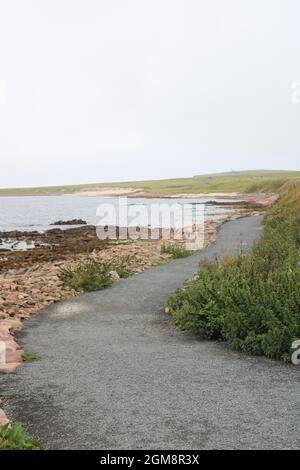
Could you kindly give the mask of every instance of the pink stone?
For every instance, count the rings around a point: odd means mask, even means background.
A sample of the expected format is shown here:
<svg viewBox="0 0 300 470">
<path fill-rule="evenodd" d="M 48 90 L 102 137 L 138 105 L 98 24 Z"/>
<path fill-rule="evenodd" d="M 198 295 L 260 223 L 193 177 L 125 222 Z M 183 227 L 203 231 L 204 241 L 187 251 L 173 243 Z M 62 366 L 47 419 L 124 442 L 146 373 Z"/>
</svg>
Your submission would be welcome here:
<svg viewBox="0 0 300 470">
<path fill-rule="evenodd" d="M 6 364 L 15 363 L 21 363 L 22 361 L 22 352 L 24 351 L 17 349 L 6 349 Z"/>
<path fill-rule="evenodd" d="M 1 408 L 0 410 L 0 427 L 4 426 L 4 425 L 9 423 L 9 421 L 4 412 Z"/>
<path fill-rule="evenodd" d="M 19 367 L 21 365 L 21 361 L 20 363 L 12 363 L 0 364 L 0 373 L 14 373 L 18 366 Z"/>
<path fill-rule="evenodd" d="M 10 302 L 14 303 L 17 302 L 18 298 L 19 298 L 18 294 L 14 293 L 15 294 L 10 294 L 7 296 L 6 297 L 6 302 Z"/>
</svg>

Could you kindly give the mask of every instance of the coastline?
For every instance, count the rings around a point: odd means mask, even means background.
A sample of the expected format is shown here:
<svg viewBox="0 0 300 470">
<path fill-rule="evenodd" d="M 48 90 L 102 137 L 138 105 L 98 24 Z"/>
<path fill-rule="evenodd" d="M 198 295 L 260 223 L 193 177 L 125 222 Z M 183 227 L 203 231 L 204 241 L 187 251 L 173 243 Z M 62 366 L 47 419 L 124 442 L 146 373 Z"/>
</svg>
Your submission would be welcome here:
<svg viewBox="0 0 300 470">
<path fill-rule="evenodd" d="M 73 270 L 92 260 L 100 262 L 128 260 L 128 266 L 135 273 L 141 272 L 155 264 L 167 262 L 171 255 L 161 253 L 162 239 L 156 240 L 126 240 L 125 243 L 117 240 L 105 241 L 97 239 L 95 227 L 86 226 L 78 229 L 56 230 L 57 234 L 62 239 L 61 246 L 53 250 L 49 247 L 35 248 L 25 251 L 5 252 L 0 254 L 0 340 L 6 342 L 6 364 L 0 365 L 0 372 L 7 373 L 13 372 L 21 365 L 23 352 L 14 339 L 14 332 L 22 329 L 22 322 L 52 303 L 81 293 L 64 286 L 59 277 L 60 272 L 65 269 Z M 215 239 L 218 223 L 208 219 L 205 225 L 205 247 Z M 25 237 L 28 235 L 20 232 L 19 237 Z M 179 243 L 170 239 L 170 243 Z M 93 237 L 90 232 L 94 232 Z M 43 235 L 48 236 L 47 232 Z"/>
<path fill-rule="evenodd" d="M 127 419 L 122 425 L 122 433 L 112 433 L 118 440 L 106 441 L 107 427 L 111 422 L 111 400 L 120 397 L 122 407 L 130 420 L 132 410 L 136 409 L 136 396 L 144 395 L 143 416 L 138 413 L 138 422 L 147 423 L 148 405 L 153 396 L 153 388 L 159 383 L 164 389 L 164 398 L 161 404 L 161 392 L 156 397 L 155 409 L 159 406 L 153 426 L 153 436 L 157 435 L 157 423 L 166 408 L 176 416 L 179 408 L 185 410 L 186 400 L 192 383 L 195 397 L 199 397 L 199 384 L 203 382 L 203 393 L 211 404 L 210 411 L 215 412 L 215 398 L 207 393 L 207 382 L 200 379 L 207 376 L 202 367 L 195 372 L 199 364 L 204 363 L 219 396 L 220 404 L 224 398 L 214 371 L 216 365 L 227 381 L 229 372 L 226 362 L 236 365 L 234 374 L 230 376 L 230 390 L 227 411 L 240 381 L 241 369 L 247 372 L 246 383 L 252 378 L 261 377 L 261 367 L 264 363 L 264 373 L 268 371 L 270 362 L 235 353 L 222 344 L 214 342 L 200 341 L 193 335 L 182 333 L 170 323 L 171 318 L 163 312 L 166 295 L 171 294 L 198 270 L 199 262 L 209 256 L 211 260 L 240 250 L 243 240 L 248 241 L 260 235 L 261 217 L 246 217 L 223 225 L 215 243 L 204 252 L 157 268 L 147 270 L 143 274 L 126 279 L 101 292 L 96 292 L 54 304 L 28 322 L 24 329 L 17 337 L 28 351 L 40 352 L 41 360 L 25 366 L 15 375 L 3 377 L 6 389 L 16 392 L 16 398 L 5 400 L 4 409 L 13 422 L 21 422 L 30 434 L 40 439 L 41 448 L 76 447 L 83 442 L 81 428 L 84 436 L 91 435 L 91 440 L 85 440 L 85 448 L 96 448 L 95 435 L 108 446 L 117 447 L 128 430 Z M 119 430 L 124 416 L 118 407 L 113 407 Z M 175 408 L 178 400 L 178 379 L 185 389 L 180 395 L 180 407 Z M 201 412 L 195 399 L 194 408 L 187 426 L 197 411 L 201 423 Z M 97 411 L 92 434 L 89 416 Z M 105 413 L 105 427 L 101 426 L 104 408 L 109 414 Z M 147 437 L 149 428 L 145 424 L 143 438 Z M 172 428 L 170 428 L 170 440 L 166 447 L 173 442 Z M 72 427 L 68 426 L 70 416 L 74 416 Z M 270 384 L 275 374 L 273 369 L 270 373 Z M 212 347 L 215 351 L 215 360 L 211 359 Z M 173 379 L 174 386 L 169 386 L 170 375 Z M 199 438 L 198 428 L 195 432 L 195 439 Z M 137 438 L 133 427 L 132 439 Z M 53 433 L 53 429 L 60 429 L 59 434 Z M 287 368 L 283 365 L 283 378 Z M 253 371 L 253 361 L 257 367 Z M 159 380 L 154 379 L 159 372 Z M 70 429 L 69 440 L 66 435 Z M 130 387 L 133 382 L 135 391 Z M 127 403 L 131 406 L 128 413 Z M 190 376 L 186 380 L 187 370 Z M 123 390 L 127 390 L 125 399 Z M 96 403 L 92 397 L 98 397 Z M 64 438 L 59 442 L 60 434 Z M 237 420 L 240 409 L 236 413 Z"/>
<path fill-rule="evenodd" d="M 0 253 L 0 340 L 6 343 L 6 364 L 0 365 L 0 373 L 14 373 L 22 363 L 22 356 L 24 352 L 15 339 L 15 333 L 21 330 L 26 319 L 37 314 L 46 307 L 55 302 L 77 295 L 81 293 L 65 287 L 59 277 L 62 269 L 73 269 L 92 260 L 100 262 L 128 259 L 133 273 L 141 272 L 154 265 L 168 262 L 173 257 L 161 253 L 162 240 L 130 240 L 125 243 L 119 243 L 115 241 L 104 241 L 97 239 L 96 234 L 92 237 L 91 230 L 95 232 L 95 227 L 86 226 L 78 229 L 54 230 L 61 239 L 61 249 L 56 252 L 46 246 L 29 250 L 25 252 Z M 254 205 L 252 209 L 246 205 L 244 208 L 236 207 L 235 213 L 225 215 L 223 219 L 217 222 L 211 219 L 205 221 L 205 248 L 215 241 L 220 227 L 225 222 L 257 213 L 263 210 L 265 206 L 261 206 L 259 211 Z M 0 426 L 7 422 L 7 418 L 0 407 Z M 68 236 L 73 230 L 73 237 Z M 20 236 L 25 236 L 21 231 Z M 89 248 L 87 253 L 87 243 Z"/>
<path fill-rule="evenodd" d="M 228 192 L 222 191 L 216 192 L 182 192 L 162 191 L 150 192 L 142 189 L 128 188 L 111 188 L 98 188 L 84 189 L 77 191 L 71 191 L 59 190 L 49 191 L 41 189 L 39 192 L 24 190 L 13 192 L 9 190 L 5 191 L 5 190 L 0 191 L 0 197 L 7 197 L 11 198 L 18 197 L 59 197 L 63 196 L 70 197 L 125 197 L 129 198 L 162 199 L 221 199 L 239 202 L 255 202 L 264 206 L 271 205 L 275 202 L 278 197 L 277 193 L 254 192 L 249 193 L 235 192 Z"/>
</svg>

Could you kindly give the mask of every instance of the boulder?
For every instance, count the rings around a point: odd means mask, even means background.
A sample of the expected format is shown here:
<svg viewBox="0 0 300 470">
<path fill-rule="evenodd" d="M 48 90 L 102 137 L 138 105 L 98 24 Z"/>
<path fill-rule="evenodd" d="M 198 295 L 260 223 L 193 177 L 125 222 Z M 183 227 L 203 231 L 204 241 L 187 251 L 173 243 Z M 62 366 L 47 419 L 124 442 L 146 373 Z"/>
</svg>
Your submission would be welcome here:
<svg viewBox="0 0 300 470">
<path fill-rule="evenodd" d="M 4 425 L 9 423 L 9 421 L 4 412 L 1 408 L 0 410 L 0 427 L 4 426 Z"/>
<path fill-rule="evenodd" d="M 119 274 L 115 271 L 110 271 L 109 274 L 110 277 L 113 282 L 115 282 L 119 280 L 120 278 Z"/>
</svg>

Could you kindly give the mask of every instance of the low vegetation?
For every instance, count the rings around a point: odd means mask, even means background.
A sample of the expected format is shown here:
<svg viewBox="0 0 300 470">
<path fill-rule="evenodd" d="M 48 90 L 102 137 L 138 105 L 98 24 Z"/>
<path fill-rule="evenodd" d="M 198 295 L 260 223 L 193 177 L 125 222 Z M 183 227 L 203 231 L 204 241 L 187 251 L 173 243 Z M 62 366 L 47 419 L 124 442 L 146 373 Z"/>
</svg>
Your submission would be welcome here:
<svg viewBox="0 0 300 470">
<path fill-rule="evenodd" d="M 12 391 L 0 391 L 0 398 L 12 398 L 16 396 L 16 393 Z"/>
<path fill-rule="evenodd" d="M 290 181 L 300 181 L 300 171 L 293 171 L 258 170 L 254 171 L 233 171 L 225 173 L 219 173 L 207 175 L 199 175 L 188 178 L 183 178 L 115 183 L 97 183 L 81 185 L 60 186 L 27 188 L 0 189 L 0 195 L 50 195 L 54 194 L 59 195 L 68 194 L 84 190 L 92 190 L 112 188 L 137 189 L 150 194 L 157 193 L 164 194 L 197 193 L 222 192 L 239 192 L 243 193 L 260 192 L 278 192 Z"/>
<path fill-rule="evenodd" d="M 173 259 L 178 259 L 187 257 L 193 254 L 193 251 L 185 249 L 185 248 L 181 246 L 169 245 L 168 245 L 164 243 L 161 247 L 161 254 L 167 254 L 171 255 Z"/>
<path fill-rule="evenodd" d="M 36 450 L 39 448 L 38 443 L 35 439 L 28 437 L 26 432 L 24 428 L 21 424 L 17 423 L 8 423 L 0 428 L 0 450 Z"/>
<path fill-rule="evenodd" d="M 40 358 L 40 356 L 39 355 L 35 353 L 31 354 L 24 352 L 22 354 L 22 358 L 23 362 L 27 362 L 39 360 Z"/>
<path fill-rule="evenodd" d="M 131 261 L 132 260 L 126 258 L 117 262 L 102 262 L 90 261 L 80 266 L 73 270 L 67 269 L 63 269 L 59 277 L 61 281 L 67 286 L 79 292 L 88 292 L 100 290 L 110 286 L 118 278 L 126 278 L 133 274 L 132 270 L 128 267 Z"/>
<path fill-rule="evenodd" d="M 286 361 L 290 361 L 290 350 L 293 340 L 300 338 L 300 185 L 291 185 L 287 192 L 267 214 L 264 221 L 264 236 L 251 253 L 232 258 L 228 258 L 205 265 L 199 272 L 195 279 L 182 289 L 178 289 L 169 299 L 168 306 L 176 325 L 181 329 L 191 331 L 205 338 L 227 341 L 232 348 L 256 355 L 261 355 Z"/>
</svg>

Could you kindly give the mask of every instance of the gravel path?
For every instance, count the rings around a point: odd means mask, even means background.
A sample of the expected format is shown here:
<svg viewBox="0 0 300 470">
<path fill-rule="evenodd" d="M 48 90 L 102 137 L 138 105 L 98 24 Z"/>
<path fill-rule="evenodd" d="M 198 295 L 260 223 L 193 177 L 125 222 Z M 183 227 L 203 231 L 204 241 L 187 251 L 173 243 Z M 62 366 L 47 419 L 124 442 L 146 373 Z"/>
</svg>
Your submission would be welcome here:
<svg viewBox="0 0 300 470">
<path fill-rule="evenodd" d="M 143 273 L 121 281 L 104 291 L 84 295 L 54 305 L 26 323 L 26 327 L 18 338 L 27 353 L 40 353 L 42 360 L 22 365 L 14 376 L 0 376 L 0 389 L 15 390 L 18 396 L 6 400 L 3 407 L 11 419 L 24 423 L 32 434 L 38 437 L 43 448 L 58 449 L 145 449 L 300 448 L 300 369 L 262 358 L 251 357 L 232 351 L 222 343 L 202 341 L 189 334 L 174 331 L 163 308 L 167 296 L 197 269 L 199 261 L 205 258 L 210 259 L 248 247 L 261 235 L 261 217 L 249 217 L 228 223 L 222 226 L 216 243 L 204 251 L 188 258 L 150 269 Z"/>
</svg>

